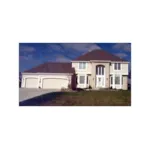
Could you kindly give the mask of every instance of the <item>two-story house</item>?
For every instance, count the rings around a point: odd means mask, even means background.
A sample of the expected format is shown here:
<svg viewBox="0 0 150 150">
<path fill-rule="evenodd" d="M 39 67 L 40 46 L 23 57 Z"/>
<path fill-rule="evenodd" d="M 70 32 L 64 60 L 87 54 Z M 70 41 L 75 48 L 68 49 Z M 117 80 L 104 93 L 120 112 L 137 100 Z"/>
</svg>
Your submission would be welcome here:
<svg viewBox="0 0 150 150">
<path fill-rule="evenodd" d="M 22 74 L 22 87 L 25 88 L 43 88 L 56 89 L 67 88 L 69 84 L 74 86 L 75 81 L 75 77 L 77 81 L 75 86 L 78 88 L 87 88 L 90 86 L 94 89 L 105 88 L 109 88 L 111 87 L 115 89 L 122 89 L 127 90 L 128 86 L 128 70 L 129 62 L 126 61 L 122 59 L 103 50 L 93 50 L 93 51 L 86 53 L 72 61 L 68 63 L 59 63 L 49 62 L 36 67 L 26 71 Z"/>
</svg>

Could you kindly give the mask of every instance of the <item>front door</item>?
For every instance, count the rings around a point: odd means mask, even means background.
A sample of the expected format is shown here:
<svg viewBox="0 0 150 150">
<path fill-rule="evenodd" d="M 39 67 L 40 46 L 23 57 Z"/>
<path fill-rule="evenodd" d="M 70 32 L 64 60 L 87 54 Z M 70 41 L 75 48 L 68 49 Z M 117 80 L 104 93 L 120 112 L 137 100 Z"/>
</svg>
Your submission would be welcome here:
<svg viewBox="0 0 150 150">
<path fill-rule="evenodd" d="M 99 87 L 104 87 L 104 77 L 97 77 L 97 85 L 96 83 L 97 87 L 101 88 Z"/>
</svg>

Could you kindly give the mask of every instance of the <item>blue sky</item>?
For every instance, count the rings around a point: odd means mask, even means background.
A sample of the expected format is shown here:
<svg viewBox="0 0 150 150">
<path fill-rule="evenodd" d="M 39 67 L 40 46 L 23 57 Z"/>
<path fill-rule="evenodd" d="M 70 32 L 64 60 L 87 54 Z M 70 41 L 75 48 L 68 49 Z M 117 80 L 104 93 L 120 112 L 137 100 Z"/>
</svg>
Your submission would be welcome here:
<svg viewBox="0 0 150 150">
<path fill-rule="evenodd" d="M 45 62 L 51 61 L 56 62 L 67 62 L 83 54 L 88 52 L 89 50 L 98 49 L 102 49 L 107 51 L 113 54 L 131 62 L 131 44 L 129 43 L 20 43 L 19 46 L 19 71 L 22 72 L 26 70 L 36 66 Z"/>
</svg>

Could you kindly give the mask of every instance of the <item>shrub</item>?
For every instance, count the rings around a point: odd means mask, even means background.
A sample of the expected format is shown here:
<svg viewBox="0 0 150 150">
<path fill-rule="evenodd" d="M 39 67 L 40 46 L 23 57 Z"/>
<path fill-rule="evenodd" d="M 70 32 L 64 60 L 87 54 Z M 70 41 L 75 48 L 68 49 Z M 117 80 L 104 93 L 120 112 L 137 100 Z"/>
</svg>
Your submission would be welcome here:
<svg viewBox="0 0 150 150">
<path fill-rule="evenodd" d="M 66 90 L 63 86 L 61 89 L 62 92 L 66 91 Z"/>
<path fill-rule="evenodd" d="M 68 84 L 68 89 L 71 89 L 71 84 Z"/>
<path fill-rule="evenodd" d="M 89 89 L 92 89 L 91 85 L 89 85 Z"/>
</svg>

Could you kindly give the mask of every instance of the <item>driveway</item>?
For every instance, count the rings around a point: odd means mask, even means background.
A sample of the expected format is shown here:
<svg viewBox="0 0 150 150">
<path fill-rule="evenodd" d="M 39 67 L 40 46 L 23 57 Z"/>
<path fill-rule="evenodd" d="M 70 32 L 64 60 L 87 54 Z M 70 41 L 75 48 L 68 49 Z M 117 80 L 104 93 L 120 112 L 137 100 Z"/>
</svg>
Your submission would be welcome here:
<svg viewBox="0 0 150 150">
<path fill-rule="evenodd" d="M 57 90 L 53 89 L 55 90 L 47 89 L 32 89 L 24 88 L 20 88 L 19 91 L 19 102 L 22 102 L 29 99 L 42 95 L 46 94 L 60 91 L 61 90 Z"/>
</svg>

